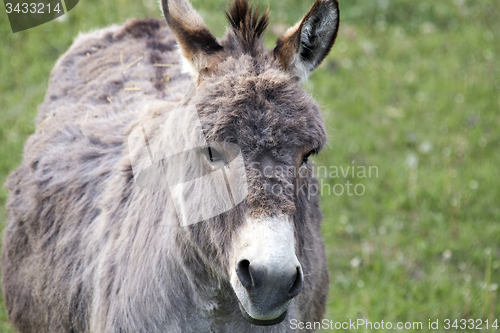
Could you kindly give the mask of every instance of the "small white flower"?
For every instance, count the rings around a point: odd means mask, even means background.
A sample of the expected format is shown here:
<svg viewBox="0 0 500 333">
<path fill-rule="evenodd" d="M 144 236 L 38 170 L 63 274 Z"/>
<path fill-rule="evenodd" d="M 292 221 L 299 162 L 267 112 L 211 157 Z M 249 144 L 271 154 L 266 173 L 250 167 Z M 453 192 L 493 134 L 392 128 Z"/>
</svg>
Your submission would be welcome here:
<svg viewBox="0 0 500 333">
<path fill-rule="evenodd" d="M 418 156 L 415 154 L 409 154 L 406 159 L 406 162 L 409 168 L 412 169 L 416 169 L 418 166 Z"/>
<path fill-rule="evenodd" d="M 418 149 L 420 153 L 425 154 L 427 154 L 431 152 L 433 148 L 432 144 L 428 141 L 425 141 L 420 144 Z"/>
<path fill-rule="evenodd" d="M 68 15 L 64 14 L 60 16 L 55 19 L 58 22 L 62 23 L 67 21 L 68 17 Z"/>
<path fill-rule="evenodd" d="M 448 249 L 446 250 L 442 253 L 442 257 L 444 261 L 448 261 L 450 260 L 452 256 L 452 252 Z"/>
<path fill-rule="evenodd" d="M 358 257 L 354 257 L 350 262 L 351 267 L 356 268 L 360 266 L 361 262 L 361 261 Z"/>
</svg>

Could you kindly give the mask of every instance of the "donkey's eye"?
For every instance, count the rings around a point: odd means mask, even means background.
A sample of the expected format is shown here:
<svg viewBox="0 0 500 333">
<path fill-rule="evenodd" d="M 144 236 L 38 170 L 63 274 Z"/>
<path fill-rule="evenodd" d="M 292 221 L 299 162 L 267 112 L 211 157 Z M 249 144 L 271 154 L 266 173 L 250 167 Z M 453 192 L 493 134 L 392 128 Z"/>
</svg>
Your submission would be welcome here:
<svg viewBox="0 0 500 333">
<path fill-rule="evenodd" d="M 301 164 L 303 165 L 307 164 L 308 160 L 308 158 L 312 155 L 314 155 L 318 153 L 318 149 L 316 148 L 313 149 L 304 155 L 303 159 Z"/>
<path fill-rule="evenodd" d="M 209 146 L 208 148 L 207 146 L 207 155 L 210 161 L 210 162 L 214 163 L 225 160 L 224 159 L 224 156 L 217 150 L 214 148 Z"/>
</svg>

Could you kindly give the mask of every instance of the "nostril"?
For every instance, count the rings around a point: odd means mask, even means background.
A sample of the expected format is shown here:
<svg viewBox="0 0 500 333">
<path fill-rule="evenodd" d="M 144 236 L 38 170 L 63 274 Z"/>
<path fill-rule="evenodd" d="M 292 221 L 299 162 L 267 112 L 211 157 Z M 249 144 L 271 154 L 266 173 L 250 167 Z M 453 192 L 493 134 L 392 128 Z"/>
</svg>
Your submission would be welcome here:
<svg viewBox="0 0 500 333">
<path fill-rule="evenodd" d="M 254 284 L 250 270 L 250 262 L 247 260 L 242 260 L 240 261 L 239 261 L 236 268 L 236 272 L 238 277 L 244 288 L 248 290 L 248 289 L 252 288 Z"/>
<path fill-rule="evenodd" d="M 300 267 L 299 265 L 296 269 L 295 279 L 291 287 L 288 292 L 288 296 L 290 299 L 295 297 L 299 294 L 301 290 L 303 285 L 303 281 L 302 272 Z"/>
<path fill-rule="evenodd" d="M 238 262 L 235 269 L 238 278 L 241 284 L 251 295 L 256 296 L 261 295 L 266 290 L 270 291 L 275 290 L 277 299 L 286 301 L 295 297 L 301 292 L 303 285 L 303 274 L 300 265 L 295 267 L 295 270 L 286 272 L 281 269 L 273 269 L 269 274 L 269 268 L 257 266 L 258 267 L 251 266 L 250 260 L 244 259 Z"/>
</svg>

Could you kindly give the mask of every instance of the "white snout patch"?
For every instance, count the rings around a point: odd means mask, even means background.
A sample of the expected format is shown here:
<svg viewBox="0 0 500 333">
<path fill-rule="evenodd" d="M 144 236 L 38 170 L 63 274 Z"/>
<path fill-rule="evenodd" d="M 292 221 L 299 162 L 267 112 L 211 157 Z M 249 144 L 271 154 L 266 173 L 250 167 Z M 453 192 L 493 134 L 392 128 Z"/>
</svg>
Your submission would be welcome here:
<svg viewBox="0 0 500 333">
<path fill-rule="evenodd" d="M 268 274 L 271 270 L 277 277 L 282 272 L 293 270 L 300 265 L 295 253 L 295 241 L 293 224 L 291 220 L 288 216 L 283 215 L 275 217 L 249 218 L 239 232 L 234 254 L 233 267 L 231 267 L 231 284 L 242 306 L 250 317 L 259 320 L 271 320 L 277 318 L 287 310 L 290 304 L 291 300 L 281 304 L 272 304 L 274 299 L 263 297 L 258 301 L 249 297 L 249 293 L 242 284 L 237 275 L 236 270 L 236 265 L 242 260 L 248 260 L 251 266 L 253 262 L 257 263 L 261 267 L 266 267 Z M 272 295 L 276 287 L 271 284 L 263 288 L 263 293 Z"/>
</svg>

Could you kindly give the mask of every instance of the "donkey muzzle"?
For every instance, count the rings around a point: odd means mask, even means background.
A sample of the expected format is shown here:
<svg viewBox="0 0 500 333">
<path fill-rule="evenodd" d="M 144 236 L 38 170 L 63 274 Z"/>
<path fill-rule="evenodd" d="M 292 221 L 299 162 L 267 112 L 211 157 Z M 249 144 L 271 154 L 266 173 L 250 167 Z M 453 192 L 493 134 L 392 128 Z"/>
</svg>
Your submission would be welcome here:
<svg viewBox="0 0 500 333">
<path fill-rule="evenodd" d="M 240 233 L 238 254 L 231 278 L 231 283 L 239 301 L 242 314 L 245 319 L 254 325 L 276 325 L 285 319 L 287 310 L 293 298 L 299 294 L 303 285 L 303 272 L 295 253 L 293 226 L 286 216 L 281 217 L 254 219 L 249 220 Z"/>
</svg>

